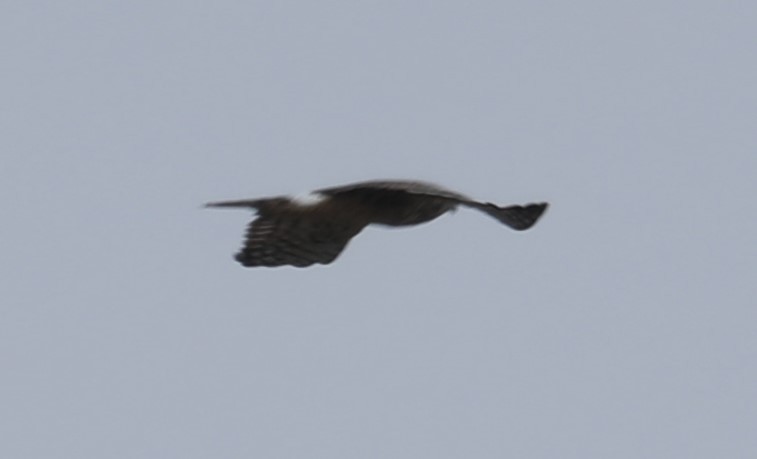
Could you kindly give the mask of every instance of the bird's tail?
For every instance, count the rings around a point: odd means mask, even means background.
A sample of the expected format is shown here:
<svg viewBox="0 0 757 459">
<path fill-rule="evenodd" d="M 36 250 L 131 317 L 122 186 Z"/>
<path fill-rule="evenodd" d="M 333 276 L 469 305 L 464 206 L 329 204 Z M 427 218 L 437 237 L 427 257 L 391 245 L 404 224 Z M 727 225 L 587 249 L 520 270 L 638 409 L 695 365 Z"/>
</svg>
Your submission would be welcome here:
<svg viewBox="0 0 757 459">
<path fill-rule="evenodd" d="M 524 206 L 516 205 L 505 207 L 500 207 L 490 203 L 471 202 L 467 204 L 484 212 L 511 228 L 515 230 L 525 230 L 533 226 L 546 210 L 549 205 L 546 203 L 537 203 L 529 204 Z"/>
<path fill-rule="evenodd" d="M 258 208 L 263 202 L 268 200 L 262 199 L 248 199 L 246 200 L 220 201 L 221 202 L 210 202 L 205 204 L 204 207 L 217 208 Z"/>
</svg>

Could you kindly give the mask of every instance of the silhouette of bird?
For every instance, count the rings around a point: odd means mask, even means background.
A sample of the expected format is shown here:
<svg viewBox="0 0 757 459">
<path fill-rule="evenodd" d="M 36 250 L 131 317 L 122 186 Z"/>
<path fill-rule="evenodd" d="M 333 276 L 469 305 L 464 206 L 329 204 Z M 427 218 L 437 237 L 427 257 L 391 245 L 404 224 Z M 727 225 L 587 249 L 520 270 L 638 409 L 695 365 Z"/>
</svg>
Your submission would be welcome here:
<svg viewBox="0 0 757 459">
<path fill-rule="evenodd" d="M 477 209 L 515 230 L 525 230 L 533 226 L 547 208 L 548 203 L 539 203 L 501 207 L 491 203 L 477 201 L 434 184 L 419 181 L 387 180 L 362 182 L 336 187 L 319 189 L 307 195 L 298 197 L 282 196 L 245 200 L 210 202 L 205 207 L 250 208 L 257 212 L 257 217 L 248 225 L 243 246 L 234 258 L 245 267 L 265 266 L 270 267 L 289 265 L 304 268 L 315 263 L 326 264 L 333 262 L 344 249 L 349 241 L 368 225 L 374 224 L 398 227 L 415 225 L 433 220 L 445 213 L 461 206 Z"/>
</svg>

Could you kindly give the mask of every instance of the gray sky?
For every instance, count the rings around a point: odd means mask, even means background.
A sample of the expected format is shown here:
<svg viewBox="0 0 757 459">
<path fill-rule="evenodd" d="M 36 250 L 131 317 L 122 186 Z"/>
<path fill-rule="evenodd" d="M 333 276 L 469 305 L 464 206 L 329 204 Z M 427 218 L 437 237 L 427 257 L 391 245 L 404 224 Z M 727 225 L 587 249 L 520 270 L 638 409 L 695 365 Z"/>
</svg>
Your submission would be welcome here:
<svg viewBox="0 0 757 459">
<path fill-rule="evenodd" d="M 0 9 L 1 162 L 0 361 L 0 457 L 7 458 L 729 458 L 757 458 L 756 208 L 757 183 L 757 4 L 750 2 L 642 0 L 613 2 L 393 1 L 5 1 Z M 232 260 L 250 216 L 247 212 L 200 210 L 204 201 L 292 193 L 369 178 L 420 178 L 502 204 L 549 200 L 553 208 L 533 230 L 518 234 L 471 210 L 407 230 L 368 229 L 329 267 L 244 270 Z"/>
</svg>

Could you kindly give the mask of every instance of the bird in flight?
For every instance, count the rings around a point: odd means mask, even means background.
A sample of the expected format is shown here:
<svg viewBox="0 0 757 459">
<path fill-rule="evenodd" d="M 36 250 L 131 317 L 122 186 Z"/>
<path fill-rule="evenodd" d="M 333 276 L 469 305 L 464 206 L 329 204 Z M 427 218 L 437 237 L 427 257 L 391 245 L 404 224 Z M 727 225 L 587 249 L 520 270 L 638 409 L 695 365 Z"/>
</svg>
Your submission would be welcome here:
<svg viewBox="0 0 757 459">
<path fill-rule="evenodd" d="M 478 209 L 514 230 L 526 230 L 535 224 L 548 207 L 547 202 L 501 207 L 491 203 L 477 201 L 434 184 L 416 181 L 388 180 L 384 181 L 369 181 L 316 190 L 302 197 L 280 196 L 256 199 L 212 202 L 205 207 L 224 208 L 249 208 L 257 211 L 257 217 L 248 225 L 243 246 L 235 256 L 236 260 L 246 267 L 264 266 L 268 267 L 285 266 L 306 267 L 316 263 L 327 264 L 333 262 L 344 249 L 349 241 L 368 225 L 375 224 L 396 227 L 410 226 L 430 221 L 460 206 Z"/>
</svg>

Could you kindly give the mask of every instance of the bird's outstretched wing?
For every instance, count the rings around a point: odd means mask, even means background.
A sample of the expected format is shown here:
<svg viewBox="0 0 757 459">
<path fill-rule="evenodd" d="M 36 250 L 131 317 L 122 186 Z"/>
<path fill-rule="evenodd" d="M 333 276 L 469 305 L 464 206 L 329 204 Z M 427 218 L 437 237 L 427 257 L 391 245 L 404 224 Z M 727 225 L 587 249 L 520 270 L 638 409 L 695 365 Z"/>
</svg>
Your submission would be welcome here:
<svg viewBox="0 0 757 459">
<path fill-rule="evenodd" d="M 464 200 L 468 199 L 466 196 L 447 189 L 441 186 L 428 182 L 405 180 L 375 180 L 356 183 L 342 186 L 325 188 L 316 190 L 317 193 L 334 196 L 364 193 L 389 194 L 392 192 L 399 192 L 417 195 L 423 195 L 454 200 Z"/>
<path fill-rule="evenodd" d="M 304 211 L 290 210 L 276 214 L 261 215 L 249 224 L 243 246 L 235 256 L 236 260 L 246 267 L 265 266 L 270 267 L 288 265 L 299 267 L 305 267 L 316 263 L 327 264 L 335 260 L 344 249 L 351 238 L 360 232 L 364 226 L 353 221 L 331 218 L 327 215 L 320 215 L 318 211 L 309 209 Z"/>
<path fill-rule="evenodd" d="M 528 229 L 534 225 L 546 210 L 548 207 L 548 203 L 536 203 L 523 206 L 519 205 L 515 205 L 504 207 L 500 207 L 494 204 L 474 201 L 461 201 L 461 204 L 470 207 L 480 210 L 496 219 L 511 228 L 519 231 Z"/>
<path fill-rule="evenodd" d="M 526 230 L 533 226 L 547 209 L 548 203 L 536 203 L 523 206 L 516 205 L 501 207 L 492 203 L 476 201 L 466 196 L 432 183 L 417 181 L 404 181 L 380 180 L 376 181 L 361 182 L 349 185 L 318 190 L 321 193 L 334 196 L 359 195 L 367 200 L 375 196 L 374 200 L 382 199 L 387 200 L 399 192 L 406 195 L 426 196 L 477 209 L 493 217 L 502 223 L 515 230 Z"/>
</svg>

